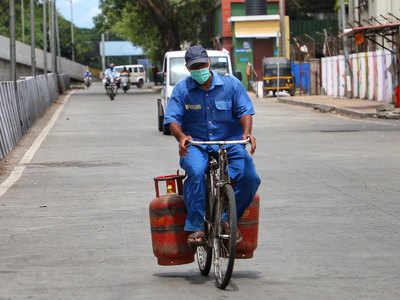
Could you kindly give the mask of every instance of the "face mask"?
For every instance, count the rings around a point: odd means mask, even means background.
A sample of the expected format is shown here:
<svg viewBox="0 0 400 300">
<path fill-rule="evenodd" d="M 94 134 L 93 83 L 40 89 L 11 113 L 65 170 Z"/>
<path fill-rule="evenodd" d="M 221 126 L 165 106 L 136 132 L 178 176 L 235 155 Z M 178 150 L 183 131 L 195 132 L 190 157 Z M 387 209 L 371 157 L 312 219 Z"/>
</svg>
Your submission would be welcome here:
<svg viewBox="0 0 400 300">
<path fill-rule="evenodd" d="M 202 84 L 203 84 L 209 79 L 211 75 L 208 67 L 205 68 L 197 70 L 190 71 L 191 75 L 192 78 L 201 85 Z"/>
</svg>

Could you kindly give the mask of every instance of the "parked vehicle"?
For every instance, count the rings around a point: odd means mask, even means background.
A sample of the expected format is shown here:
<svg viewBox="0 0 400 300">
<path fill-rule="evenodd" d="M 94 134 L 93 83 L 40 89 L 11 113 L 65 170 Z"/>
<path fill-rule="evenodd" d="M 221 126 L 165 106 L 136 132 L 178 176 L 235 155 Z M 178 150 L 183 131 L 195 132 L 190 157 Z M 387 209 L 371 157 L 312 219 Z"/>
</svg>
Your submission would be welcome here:
<svg viewBox="0 0 400 300">
<path fill-rule="evenodd" d="M 163 126 L 164 118 L 164 112 L 175 85 L 181 80 L 190 75 L 190 74 L 185 65 L 185 59 L 184 59 L 186 51 L 171 51 L 165 53 L 163 65 L 163 71 L 157 73 L 158 81 L 163 82 L 163 87 L 161 91 L 161 99 L 157 99 L 157 112 L 158 130 L 161 131 L 165 134 L 170 134 L 169 126 Z M 211 50 L 206 50 L 211 61 L 211 69 L 221 74 L 229 74 L 233 75 L 233 71 L 229 54 L 221 51 Z M 240 80 L 242 80 L 242 74 L 238 72 L 234 75 Z"/>
<path fill-rule="evenodd" d="M 275 97 L 278 90 L 278 83 L 279 85 L 279 91 L 287 91 L 293 97 L 295 93 L 295 80 L 293 75 L 291 71 L 291 66 L 290 62 L 287 58 L 283 57 L 269 57 L 263 59 L 263 81 L 264 95 L 268 95 L 268 92 L 272 91 Z M 279 79 L 278 76 L 278 64 L 279 66 Z"/>
<path fill-rule="evenodd" d="M 145 70 L 144 66 L 140 64 L 135 64 L 137 65 L 126 65 L 116 66 L 115 69 L 116 71 L 121 73 L 124 67 L 129 71 L 129 80 L 131 85 L 135 85 L 139 88 L 143 88 L 146 78 Z"/>
</svg>

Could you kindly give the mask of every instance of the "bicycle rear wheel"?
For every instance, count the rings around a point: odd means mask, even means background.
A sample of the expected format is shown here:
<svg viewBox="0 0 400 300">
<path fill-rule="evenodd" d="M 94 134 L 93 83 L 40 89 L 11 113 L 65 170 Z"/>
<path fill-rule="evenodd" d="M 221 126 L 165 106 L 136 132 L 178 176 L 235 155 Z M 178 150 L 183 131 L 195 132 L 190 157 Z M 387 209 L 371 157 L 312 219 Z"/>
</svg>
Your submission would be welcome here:
<svg viewBox="0 0 400 300">
<path fill-rule="evenodd" d="M 212 249 L 208 243 L 211 232 L 211 227 L 207 221 L 205 221 L 204 224 L 205 231 L 206 241 L 205 245 L 198 246 L 196 252 L 196 259 L 198 263 L 199 269 L 202 275 L 207 276 L 210 271 L 212 263 Z M 210 206 L 212 194 L 211 189 L 211 179 L 209 174 L 207 171 L 206 180 L 206 193 L 205 214 L 206 220 L 211 221 Z"/>
<path fill-rule="evenodd" d="M 221 201 L 219 209 L 217 208 L 214 225 L 215 225 L 215 237 L 213 242 L 214 264 L 214 270 L 217 288 L 224 289 L 229 284 L 233 270 L 236 253 L 236 242 L 237 222 L 236 205 L 234 192 L 232 186 L 229 184 L 225 184 L 221 189 Z"/>
</svg>

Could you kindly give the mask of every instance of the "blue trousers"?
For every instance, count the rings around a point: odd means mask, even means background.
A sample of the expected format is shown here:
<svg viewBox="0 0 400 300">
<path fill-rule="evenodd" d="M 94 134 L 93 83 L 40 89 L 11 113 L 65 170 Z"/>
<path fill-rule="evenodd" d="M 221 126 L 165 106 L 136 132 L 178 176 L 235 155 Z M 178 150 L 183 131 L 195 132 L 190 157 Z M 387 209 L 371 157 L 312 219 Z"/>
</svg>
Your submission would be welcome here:
<svg viewBox="0 0 400 300">
<path fill-rule="evenodd" d="M 204 217 L 206 193 L 205 170 L 206 172 L 209 157 L 208 154 L 214 152 L 218 152 L 218 146 L 196 146 L 189 146 L 189 153 L 180 159 L 180 165 L 186 172 L 188 176 L 184 183 L 184 199 L 187 212 L 187 216 L 185 226 L 185 231 L 195 232 L 200 231 L 204 231 Z M 237 208 L 237 214 L 239 220 L 246 209 L 251 203 L 261 182 L 259 177 L 256 172 L 254 162 L 243 145 L 230 145 L 226 146 L 228 157 L 229 174 L 233 182 Z"/>
</svg>

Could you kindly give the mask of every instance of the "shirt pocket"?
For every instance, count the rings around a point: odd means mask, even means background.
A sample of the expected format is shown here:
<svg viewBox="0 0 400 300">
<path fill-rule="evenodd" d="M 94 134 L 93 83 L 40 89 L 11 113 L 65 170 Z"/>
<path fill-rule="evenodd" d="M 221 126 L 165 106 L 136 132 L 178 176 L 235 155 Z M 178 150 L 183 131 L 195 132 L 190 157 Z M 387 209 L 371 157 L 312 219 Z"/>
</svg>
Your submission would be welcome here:
<svg viewBox="0 0 400 300">
<path fill-rule="evenodd" d="M 228 121 L 232 120 L 232 101 L 229 99 L 216 99 L 215 101 L 215 105 L 216 111 L 215 109 L 216 117 L 216 121 Z"/>
</svg>

